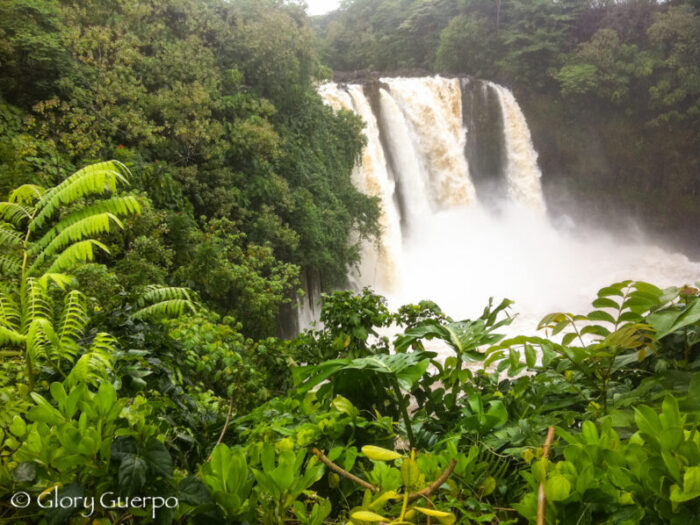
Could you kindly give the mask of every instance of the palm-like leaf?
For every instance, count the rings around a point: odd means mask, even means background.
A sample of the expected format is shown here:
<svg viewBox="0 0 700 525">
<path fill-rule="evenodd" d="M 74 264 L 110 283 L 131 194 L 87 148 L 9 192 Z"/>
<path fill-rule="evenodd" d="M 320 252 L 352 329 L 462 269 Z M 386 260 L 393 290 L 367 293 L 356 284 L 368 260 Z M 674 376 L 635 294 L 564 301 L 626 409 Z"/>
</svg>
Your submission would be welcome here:
<svg viewBox="0 0 700 525">
<path fill-rule="evenodd" d="M 114 361 L 114 355 L 117 341 L 107 333 L 98 333 L 95 338 L 91 346 L 78 360 L 73 367 L 66 380 L 67 384 L 70 385 L 80 382 L 96 385 L 107 379 L 109 372 L 113 369 Z"/>
<path fill-rule="evenodd" d="M 43 227 L 47 220 L 61 207 L 75 202 L 89 195 L 101 195 L 108 192 L 115 193 L 119 182 L 126 184 L 128 171 L 124 165 L 116 161 L 108 161 L 85 167 L 69 177 L 63 182 L 46 193 L 37 204 L 36 208 L 38 213 L 30 225 L 30 231 L 36 231 Z"/>
<path fill-rule="evenodd" d="M 13 249 L 21 245 L 23 241 L 22 237 L 16 229 L 9 224 L 5 223 L 0 223 L 0 245 L 6 250 Z"/>
<path fill-rule="evenodd" d="M 0 274 L 8 276 L 16 276 L 20 272 L 21 266 L 21 261 L 18 257 L 7 255 L 0 255 Z"/>
<path fill-rule="evenodd" d="M 0 202 L 0 274 L 9 286 L 0 288 L 0 347 L 23 347 L 31 387 L 33 380 L 32 361 L 41 361 L 60 368 L 63 362 L 73 363 L 81 351 L 81 343 L 87 322 L 84 298 L 79 292 L 69 291 L 65 297 L 59 324 L 55 324 L 56 317 L 50 289 L 53 285 L 64 292 L 75 282 L 70 273 L 77 265 L 94 260 L 96 249 L 109 253 L 108 249 L 96 237 L 122 226 L 121 218 L 136 215 L 142 210 L 137 197 L 117 195 L 118 186 L 127 183 L 128 170 L 122 163 L 111 161 L 86 167 L 73 174 L 56 187 L 47 190 L 35 185 L 24 185 L 12 191 L 7 202 Z M 114 340 L 101 333 L 86 354 L 78 359 L 70 376 L 77 380 L 93 381 L 111 367 L 111 355 Z M 165 304 L 149 304 L 152 311 L 181 312 L 190 305 L 189 297 L 175 294 L 168 298 Z"/>
<path fill-rule="evenodd" d="M 174 317 L 180 316 L 187 311 L 195 312 L 198 306 L 195 294 L 187 288 L 151 286 L 146 289 L 137 302 L 137 310 L 131 317 L 135 319 Z"/>
<path fill-rule="evenodd" d="M 8 201 L 12 203 L 27 204 L 32 204 L 40 199 L 45 195 L 46 191 L 43 187 L 31 184 L 26 184 L 17 188 L 11 192 Z"/>
<path fill-rule="evenodd" d="M 106 253 L 110 253 L 107 247 L 102 243 L 93 239 L 89 239 L 83 241 L 77 242 L 66 248 L 54 261 L 48 269 L 48 273 L 59 273 L 73 268 L 80 263 L 90 262 L 94 260 L 94 252 L 93 247 L 98 247 Z M 35 266 L 33 266 L 28 270 L 31 275 L 39 269 Z"/>
<path fill-rule="evenodd" d="M 31 214 L 32 209 L 26 206 L 17 203 L 9 202 L 0 202 L 0 220 L 8 222 L 14 226 L 21 227 L 25 220 L 30 220 L 32 215 Z"/>
<path fill-rule="evenodd" d="M 5 326 L 0 325 L 0 346 L 17 346 L 24 345 L 26 338 L 15 330 Z"/>
<path fill-rule="evenodd" d="M 19 328 L 21 315 L 19 306 L 9 293 L 7 293 L 3 290 L 0 290 L 0 325 L 15 330 Z"/>
<path fill-rule="evenodd" d="M 83 294 L 74 290 L 65 296 L 63 313 L 58 330 L 59 345 L 73 355 L 78 352 L 78 340 L 82 338 L 88 321 L 88 317 Z"/>
<path fill-rule="evenodd" d="M 109 199 L 102 200 L 73 212 L 64 218 L 47 232 L 30 247 L 28 251 L 30 256 L 34 256 L 40 253 L 43 248 L 50 244 L 60 233 L 78 223 L 90 218 L 103 214 L 110 214 L 115 217 L 124 217 L 138 214 L 142 211 L 142 206 L 137 198 L 133 196 L 115 196 Z M 91 232 L 82 230 L 85 235 Z M 90 223 L 85 223 L 88 228 Z"/>
<path fill-rule="evenodd" d="M 22 332 L 26 333 L 31 323 L 34 319 L 39 318 L 50 320 L 53 316 L 53 310 L 50 299 L 45 288 L 40 285 L 35 278 L 27 278 L 22 295 L 21 326 Z"/>
</svg>

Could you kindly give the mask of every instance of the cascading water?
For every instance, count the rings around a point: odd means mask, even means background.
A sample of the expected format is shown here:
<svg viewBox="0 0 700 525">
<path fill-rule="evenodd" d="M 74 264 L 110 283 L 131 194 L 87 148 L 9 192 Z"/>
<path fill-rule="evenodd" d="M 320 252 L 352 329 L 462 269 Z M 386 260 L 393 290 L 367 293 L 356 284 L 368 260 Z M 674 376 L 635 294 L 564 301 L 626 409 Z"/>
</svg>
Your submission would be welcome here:
<svg viewBox="0 0 700 525">
<path fill-rule="evenodd" d="M 368 86 L 326 84 L 319 89 L 322 97 L 332 108 L 352 110 L 363 118 L 368 142 L 361 165 L 356 168 L 353 181 L 361 191 L 380 198 L 383 234 L 380 247 L 365 246 L 359 273 L 350 277 L 355 286 L 369 285 L 388 297 L 391 307 L 427 299 L 435 301 L 453 318 L 477 317 L 490 297 L 515 299 L 514 309 L 520 315 L 512 330 L 531 332 L 544 314 L 562 310 L 586 313 L 599 287 L 625 279 L 647 280 L 663 287 L 697 281 L 700 276 L 700 266 L 679 254 L 671 254 L 640 242 L 623 242 L 604 232 L 578 232 L 575 227 L 555 228 L 547 216 L 535 151 L 525 117 L 512 93 L 506 87 L 472 79 L 431 78 L 385 78 Z"/>
<path fill-rule="evenodd" d="M 493 83 L 487 85 L 496 91 L 503 116 L 504 135 L 506 154 L 506 177 L 508 184 L 509 196 L 513 201 L 518 202 L 530 209 L 544 214 L 546 210 L 541 185 L 541 173 L 537 164 L 537 154 L 533 146 L 529 129 L 525 118 L 511 91 L 504 87 Z"/>
</svg>

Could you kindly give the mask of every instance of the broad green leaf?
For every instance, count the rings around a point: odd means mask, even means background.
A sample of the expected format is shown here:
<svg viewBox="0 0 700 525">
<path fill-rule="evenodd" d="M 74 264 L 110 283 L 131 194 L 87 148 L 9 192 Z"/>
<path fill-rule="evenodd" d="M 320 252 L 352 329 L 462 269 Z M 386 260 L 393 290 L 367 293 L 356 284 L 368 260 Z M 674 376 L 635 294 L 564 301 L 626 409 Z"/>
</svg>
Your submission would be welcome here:
<svg viewBox="0 0 700 525">
<path fill-rule="evenodd" d="M 118 478 L 120 490 L 126 495 L 135 495 L 144 485 L 146 481 L 148 468 L 146 461 L 142 458 L 133 454 L 128 454 L 123 457 L 119 467 Z"/>
<path fill-rule="evenodd" d="M 377 461 L 391 461 L 402 458 L 402 455 L 394 451 L 371 445 L 367 445 L 362 447 L 362 453 L 370 459 Z"/>
<path fill-rule="evenodd" d="M 446 525 L 451 525 L 455 523 L 456 519 L 455 515 L 451 513 L 438 510 L 415 506 L 412 508 L 418 511 L 425 515 L 437 518 L 440 523 Z"/>
<path fill-rule="evenodd" d="M 545 482 L 545 492 L 547 500 L 554 502 L 564 500 L 569 496 L 571 489 L 571 485 L 568 479 L 563 476 L 555 474 Z"/>
<path fill-rule="evenodd" d="M 380 515 L 370 511 L 357 511 L 351 514 L 351 516 L 354 519 L 362 521 L 375 522 L 391 522 L 390 518 L 386 518 Z"/>
<path fill-rule="evenodd" d="M 527 366 L 531 368 L 534 368 L 536 364 L 536 359 L 537 357 L 535 349 L 529 344 L 525 344 L 525 354 Z"/>
<path fill-rule="evenodd" d="M 407 490 L 413 491 L 417 489 L 420 481 L 421 472 L 415 460 L 407 458 L 403 460 L 401 467 L 402 481 Z"/>
</svg>

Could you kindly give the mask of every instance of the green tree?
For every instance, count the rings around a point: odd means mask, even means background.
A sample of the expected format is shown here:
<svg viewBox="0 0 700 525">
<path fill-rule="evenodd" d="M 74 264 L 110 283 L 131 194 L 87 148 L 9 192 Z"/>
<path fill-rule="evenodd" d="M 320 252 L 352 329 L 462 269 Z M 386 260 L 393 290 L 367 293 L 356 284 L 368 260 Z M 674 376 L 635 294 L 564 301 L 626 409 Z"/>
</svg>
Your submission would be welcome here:
<svg viewBox="0 0 700 525">
<path fill-rule="evenodd" d="M 488 78 L 494 75 L 494 62 L 498 52 L 499 44 L 494 25 L 486 18 L 480 15 L 459 15 L 451 20 L 440 36 L 440 45 L 437 51 L 435 66 L 437 70 L 455 73 L 464 73 L 482 78 Z"/>
<path fill-rule="evenodd" d="M 616 104 L 626 103 L 634 82 L 640 82 L 651 74 L 653 63 L 648 53 L 640 52 L 637 46 L 623 43 L 613 29 L 599 29 L 589 41 L 581 44 L 570 58 L 571 63 L 563 67 L 557 74 L 563 95 L 591 95 Z"/>
<path fill-rule="evenodd" d="M 697 123 L 700 119 L 700 17 L 695 10 L 688 5 L 671 6 L 666 12 L 656 14 L 654 22 L 649 28 L 647 34 L 656 55 L 656 84 L 650 88 L 651 101 L 657 113 L 656 121 L 670 124 L 684 122 L 691 127 L 693 122 Z"/>
</svg>

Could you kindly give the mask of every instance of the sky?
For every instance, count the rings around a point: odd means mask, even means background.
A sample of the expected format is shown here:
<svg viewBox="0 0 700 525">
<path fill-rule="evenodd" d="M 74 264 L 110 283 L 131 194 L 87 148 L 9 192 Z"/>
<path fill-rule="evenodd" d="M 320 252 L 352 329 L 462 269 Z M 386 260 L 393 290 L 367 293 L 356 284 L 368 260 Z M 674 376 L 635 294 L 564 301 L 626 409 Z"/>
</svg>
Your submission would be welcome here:
<svg viewBox="0 0 700 525">
<path fill-rule="evenodd" d="M 309 16 L 313 16 L 317 15 L 324 14 L 333 10 L 337 9 L 337 8 L 341 0 L 305 0 L 308 6 L 307 13 Z"/>
</svg>

